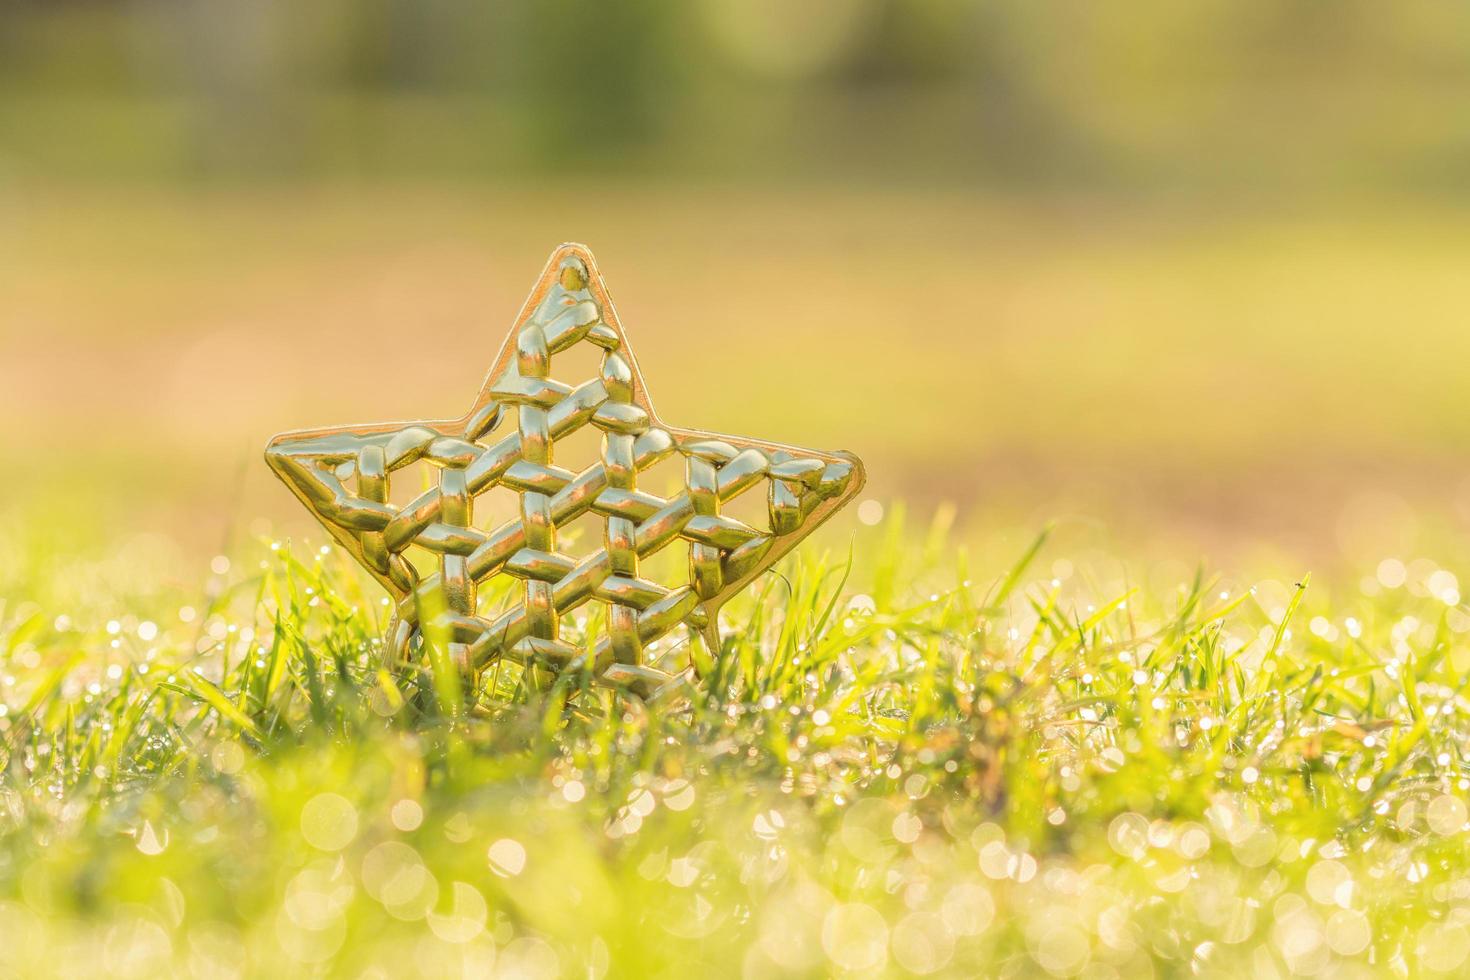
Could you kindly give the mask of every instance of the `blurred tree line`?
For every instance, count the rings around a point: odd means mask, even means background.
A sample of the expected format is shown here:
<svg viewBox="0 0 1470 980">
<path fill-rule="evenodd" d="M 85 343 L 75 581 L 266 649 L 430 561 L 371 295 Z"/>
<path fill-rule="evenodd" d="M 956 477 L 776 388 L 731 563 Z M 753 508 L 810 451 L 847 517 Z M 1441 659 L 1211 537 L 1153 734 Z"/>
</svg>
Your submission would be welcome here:
<svg viewBox="0 0 1470 980">
<path fill-rule="evenodd" d="M 1470 178 L 1470 5 L 1432 0 L 1142 0 L 1110 5 L 1088 0 L 249 0 L 0 0 L 0 175 L 113 177 L 472 176 L 562 173 L 681 175 L 713 178 L 986 182 L 1259 189 L 1355 186 L 1458 191 Z"/>
</svg>

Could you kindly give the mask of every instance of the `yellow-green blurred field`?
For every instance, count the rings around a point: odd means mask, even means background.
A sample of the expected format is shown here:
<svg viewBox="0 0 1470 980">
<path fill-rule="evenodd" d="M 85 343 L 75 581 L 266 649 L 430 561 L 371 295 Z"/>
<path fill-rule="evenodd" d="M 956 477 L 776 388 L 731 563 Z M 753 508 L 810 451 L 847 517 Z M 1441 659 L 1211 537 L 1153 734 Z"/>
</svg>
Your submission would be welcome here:
<svg viewBox="0 0 1470 980">
<path fill-rule="evenodd" d="M 562 239 L 584 240 L 599 255 L 665 414 L 679 421 L 855 450 L 872 460 L 876 496 L 956 506 L 965 537 L 1054 520 L 1196 556 L 1369 561 L 1459 532 L 1467 422 L 1458 374 L 1465 355 L 1466 139 L 1460 108 L 1470 96 L 1470 11 L 1442 3 L 1144 0 L 1126 12 L 1072 1 L 874 0 L 503 3 L 489 7 L 404 0 L 263 1 L 222 14 L 194 3 L 12 0 L 0 8 L 0 431 L 8 512 L 95 521 L 110 533 L 183 529 L 192 553 L 211 553 L 241 521 L 292 516 L 253 455 L 281 427 L 460 412 L 547 252 Z M 700 369 L 732 345 L 759 358 L 739 397 L 719 398 Z"/>
<path fill-rule="evenodd" d="M 1470 244 L 1461 208 L 1415 200 L 1214 208 L 940 190 L 821 186 L 751 187 L 570 180 L 515 186 L 355 185 L 193 189 L 37 186 L 0 195 L 0 353 L 8 510 L 80 522 L 110 535 L 158 529 L 208 553 L 254 518 L 298 519 L 258 459 L 273 432 L 300 425 L 450 415 L 464 410 L 548 251 L 563 238 L 586 241 L 598 253 L 663 415 L 690 425 L 855 450 L 869 460 L 875 497 L 958 505 L 962 533 L 1055 521 L 1107 527 L 1127 541 L 1160 540 L 1184 559 L 1248 557 L 1259 544 L 1314 563 L 1396 554 L 1465 523 L 1470 422 L 1460 377 L 1470 348 L 1464 275 Z M 740 374 L 720 378 L 737 353 Z"/>
</svg>

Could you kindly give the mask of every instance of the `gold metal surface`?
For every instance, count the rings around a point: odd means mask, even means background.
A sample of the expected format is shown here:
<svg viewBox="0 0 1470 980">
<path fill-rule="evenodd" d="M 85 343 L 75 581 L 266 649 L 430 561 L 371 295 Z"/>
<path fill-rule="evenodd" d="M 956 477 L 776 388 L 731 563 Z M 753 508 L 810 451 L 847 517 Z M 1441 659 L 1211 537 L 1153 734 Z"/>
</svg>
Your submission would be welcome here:
<svg viewBox="0 0 1470 980">
<path fill-rule="evenodd" d="M 658 417 L 589 250 L 567 243 L 556 250 L 523 308 L 470 411 L 460 420 L 333 427 L 280 434 L 266 448 L 266 461 L 333 536 L 389 590 L 396 602 L 384 649 L 391 663 L 404 663 L 419 649 L 423 631 L 448 638 L 450 654 L 469 677 L 502 658 L 552 672 L 591 664 L 599 680 L 652 697 L 693 668 L 673 674 L 647 665 L 644 648 L 682 625 L 718 650 L 718 608 L 855 495 L 865 479 L 857 457 L 666 426 Z M 563 618 L 588 600 L 605 604 L 605 630 L 591 649 L 562 640 Z M 601 431 L 600 459 L 578 473 L 554 465 L 557 445 L 589 425 Z M 700 369 L 712 392 L 751 396 L 751 359 L 736 356 Z M 558 532 L 589 512 L 602 519 L 602 547 L 579 559 L 558 550 Z M 515 492 L 519 516 L 494 529 L 481 529 L 474 522 L 475 500 L 500 487 Z M 421 461 L 432 465 L 438 483 L 402 506 L 389 501 L 394 472 Z M 667 498 L 639 489 L 639 475 L 670 456 L 683 459 L 682 491 Z M 487 615 L 477 604 L 477 589 L 502 575 L 519 579 L 519 602 L 496 616 Z M 677 542 L 687 545 L 687 572 L 664 584 L 646 577 L 645 559 Z M 570 385 L 552 377 L 562 355 L 591 348 L 601 358 L 597 376 Z M 765 495 L 763 528 L 722 513 L 723 505 L 758 488 Z M 423 574 L 409 557 L 412 548 L 433 558 Z"/>
</svg>

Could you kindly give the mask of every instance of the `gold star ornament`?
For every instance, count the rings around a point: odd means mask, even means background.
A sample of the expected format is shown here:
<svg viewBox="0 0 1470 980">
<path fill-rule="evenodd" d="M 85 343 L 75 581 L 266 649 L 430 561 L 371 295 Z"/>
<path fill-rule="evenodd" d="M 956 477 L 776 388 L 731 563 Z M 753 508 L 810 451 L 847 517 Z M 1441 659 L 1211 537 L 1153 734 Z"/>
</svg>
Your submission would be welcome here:
<svg viewBox="0 0 1470 980">
<path fill-rule="evenodd" d="M 718 652 L 717 609 L 858 493 L 865 477 L 857 457 L 667 426 L 655 413 L 633 354 L 588 249 L 569 243 L 554 251 L 468 413 L 457 420 L 346 426 L 283 433 L 269 442 L 268 464 L 325 527 L 394 597 L 394 613 L 384 647 L 391 665 L 418 657 L 425 633 L 442 638 L 461 672 L 470 678 L 504 657 L 537 675 L 590 666 L 599 680 L 649 697 L 692 673 L 692 664 L 662 670 L 650 664 L 649 648 L 681 625 Z M 562 636 L 571 613 L 591 601 L 606 611 L 600 631 L 575 644 Z M 590 428 L 601 435 L 597 457 L 577 472 L 557 449 Z M 669 459 L 683 465 L 667 497 L 639 481 Z M 394 504 L 393 483 L 411 467 L 421 473 L 419 495 Z M 731 362 L 729 374 L 707 373 L 710 391 L 742 391 L 736 377 L 750 366 Z M 741 520 L 724 511 L 759 494 L 764 504 Z M 477 501 L 510 505 L 499 523 L 489 507 L 477 522 Z M 595 362 L 595 377 L 577 378 L 572 365 Z M 667 561 L 682 548 L 688 561 Z M 580 528 L 584 554 L 574 554 Z M 492 587 L 508 576 L 512 589 Z"/>
</svg>

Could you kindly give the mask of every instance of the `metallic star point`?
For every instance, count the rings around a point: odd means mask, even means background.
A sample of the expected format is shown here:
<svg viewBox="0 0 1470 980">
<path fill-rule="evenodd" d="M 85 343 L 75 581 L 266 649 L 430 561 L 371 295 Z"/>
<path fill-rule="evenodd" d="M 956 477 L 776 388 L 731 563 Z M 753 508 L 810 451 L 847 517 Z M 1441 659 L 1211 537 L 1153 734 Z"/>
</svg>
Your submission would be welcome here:
<svg viewBox="0 0 1470 980">
<path fill-rule="evenodd" d="M 410 660 L 426 630 L 446 639 L 459 668 L 470 677 L 503 657 L 543 673 L 590 665 L 598 679 L 655 698 L 692 671 L 649 664 L 648 647 L 681 625 L 718 650 L 718 608 L 857 494 L 865 477 L 857 457 L 668 426 L 659 419 L 591 254 L 579 244 L 558 247 L 523 308 L 469 412 L 455 420 L 345 426 L 283 433 L 265 450 L 268 464 L 332 535 L 387 589 L 396 602 L 385 654 L 395 665 Z M 562 639 L 563 618 L 587 602 L 601 602 L 606 614 L 602 635 L 589 647 Z M 578 472 L 556 465 L 557 445 L 590 426 L 601 432 L 599 459 Z M 580 558 L 558 549 L 559 533 L 589 512 L 601 520 L 601 547 Z M 438 482 L 402 505 L 390 500 L 393 474 L 419 462 L 430 464 Z M 514 492 L 518 513 L 495 528 L 476 525 L 475 501 L 498 487 Z M 639 487 L 639 476 L 670 456 L 683 461 L 682 486 L 668 498 Z M 477 602 L 480 587 L 506 576 L 516 579 L 520 597 L 510 608 L 490 616 Z M 569 383 L 557 379 L 560 355 L 591 348 L 601 360 L 596 376 Z M 653 556 L 681 544 L 688 557 L 675 581 L 655 582 L 646 569 Z M 723 512 L 724 505 L 756 490 L 764 491 L 764 518 L 748 523 Z M 731 358 L 731 376 L 752 364 Z"/>
</svg>

